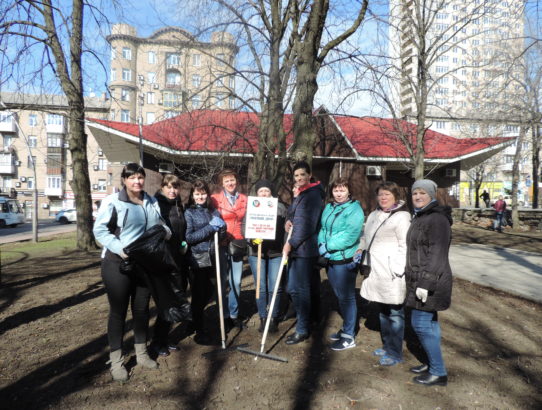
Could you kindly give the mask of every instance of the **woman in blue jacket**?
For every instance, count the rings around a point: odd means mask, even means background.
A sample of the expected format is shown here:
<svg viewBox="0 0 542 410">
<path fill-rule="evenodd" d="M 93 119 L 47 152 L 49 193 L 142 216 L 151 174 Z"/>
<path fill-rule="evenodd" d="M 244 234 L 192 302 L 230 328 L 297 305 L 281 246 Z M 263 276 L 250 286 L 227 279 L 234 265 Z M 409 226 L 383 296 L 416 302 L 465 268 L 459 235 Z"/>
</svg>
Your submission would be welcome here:
<svg viewBox="0 0 542 410">
<path fill-rule="evenodd" d="M 208 186 L 204 181 L 199 180 L 194 182 L 190 192 L 187 208 L 185 212 L 186 228 L 186 241 L 189 246 L 189 260 L 191 271 L 192 311 L 193 321 L 196 333 L 195 342 L 202 344 L 207 344 L 211 342 L 210 337 L 204 331 L 204 310 L 217 285 L 215 272 L 216 266 L 215 260 L 214 233 L 219 232 L 220 239 L 224 239 L 226 232 L 226 224 L 212 205 L 210 192 Z M 222 294 L 225 295 L 225 278 L 222 278 Z"/>
<path fill-rule="evenodd" d="M 357 249 L 364 221 L 364 214 L 359 202 L 352 199 L 350 194 L 351 190 L 347 179 L 339 178 L 330 185 L 331 202 L 325 207 L 321 219 L 321 228 L 318 236 L 319 254 L 327 260 L 327 273 L 329 281 L 338 299 L 340 313 L 343 319 L 342 329 L 329 337 L 333 342 L 330 346 L 332 350 L 339 351 L 355 347 L 355 329 L 357 314 L 357 309 L 355 295 L 355 286 L 357 270 L 351 262 Z"/>
<path fill-rule="evenodd" d="M 157 224 L 166 225 L 161 218 L 158 201 L 144 192 L 145 170 L 136 163 L 129 163 L 122 169 L 121 178 L 123 187 L 121 191 L 108 196 L 103 201 L 98 212 L 93 230 L 96 239 L 103 245 L 101 271 L 110 306 L 107 332 L 110 349 L 111 374 L 114 380 L 125 381 L 129 378 L 122 353 L 122 345 L 127 309 L 131 300 L 136 357 L 138 365 L 148 368 L 158 368 L 157 363 L 148 356 L 146 344 L 149 318 L 149 307 L 150 293 L 145 283 L 135 275 L 127 275 L 120 271 L 121 261 L 128 258 L 123 249 L 137 239 L 148 229 Z M 166 226 L 169 236 L 171 232 Z"/>
<path fill-rule="evenodd" d="M 311 306 L 311 276 L 317 274 L 313 269 L 318 258 L 318 225 L 323 206 L 324 190 L 320 182 L 310 183 L 311 173 L 310 166 L 303 160 L 294 165 L 293 174 L 296 187 L 299 193 L 294 199 L 288 210 L 286 225 L 287 230 L 292 229 L 291 238 L 284 244 L 283 253 L 290 256 L 288 264 L 288 292 L 292 298 L 296 313 L 297 322 L 295 332 L 288 336 L 285 343 L 289 345 L 297 344 L 309 338 L 309 330 Z"/>
</svg>

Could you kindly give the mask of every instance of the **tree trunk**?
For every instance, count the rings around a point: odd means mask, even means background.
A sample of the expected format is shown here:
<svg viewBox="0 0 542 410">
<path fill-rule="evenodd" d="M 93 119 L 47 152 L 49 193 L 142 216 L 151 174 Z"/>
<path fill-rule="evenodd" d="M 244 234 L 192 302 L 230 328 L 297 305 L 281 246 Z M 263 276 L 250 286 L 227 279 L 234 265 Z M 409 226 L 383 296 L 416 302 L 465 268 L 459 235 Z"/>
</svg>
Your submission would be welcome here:
<svg viewBox="0 0 542 410">
<path fill-rule="evenodd" d="M 533 195 L 531 203 L 533 209 L 537 209 L 539 204 L 539 189 L 540 161 L 540 128 L 538 124 L 534 123 L 531 130 L 532 132 L 532 179 Z"/>
</svg>

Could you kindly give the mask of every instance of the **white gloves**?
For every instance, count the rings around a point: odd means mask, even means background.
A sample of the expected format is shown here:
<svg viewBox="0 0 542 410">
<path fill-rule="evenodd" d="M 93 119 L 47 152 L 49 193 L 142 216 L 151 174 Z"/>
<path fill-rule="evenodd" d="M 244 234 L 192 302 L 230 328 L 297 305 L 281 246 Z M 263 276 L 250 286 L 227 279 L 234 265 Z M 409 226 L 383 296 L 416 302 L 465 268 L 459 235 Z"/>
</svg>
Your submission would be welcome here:
<svg viewBox="0 0 542 410">
<path fill-rule="evenodd" d="M 417 287 L 419 288 L 416 288 L 416 297 L 421 300 L 422 303 L 425 303 L 427 300 L 428 294 L 428 290 L 421 288 Z"/>
</svg>

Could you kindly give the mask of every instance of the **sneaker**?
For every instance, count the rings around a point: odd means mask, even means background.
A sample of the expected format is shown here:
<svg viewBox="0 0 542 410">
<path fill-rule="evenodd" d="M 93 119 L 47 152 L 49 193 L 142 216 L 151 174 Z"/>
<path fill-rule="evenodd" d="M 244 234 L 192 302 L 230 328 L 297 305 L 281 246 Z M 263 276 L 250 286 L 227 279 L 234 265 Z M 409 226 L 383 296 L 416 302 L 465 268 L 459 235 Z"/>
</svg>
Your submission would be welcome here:
<svg viewBox="0 0 542 410">
<path fill-rule="evenodd" d="M 168 346 L 167 346 L 163 344 L 154 343 L 150 345 L 150 349 L 149 350 L 154 353 L 158 356 L 169 356 L 169 351 Z"/>
<path fill-rule="evenodd" d="M 403 362 L 403 360 L 398 359 L 385 355 L 380 358 L 379 363 L 382 366 L 393 366 L 395 365 Z"/>
<path fill-rule="evenodd" d="M 330 348 L 335 351 L 339 351 L 344 350 L 355 347 L 356 345 L 355 341 L 353 338 L 341 336 L 341 338 L 330 345 Z"/>
<path fill-rule="evenodd" d="M 329 335 L 329 340 L 333 341 L 337 341 L 341 339 L 341 333 L 343 332 L 342 329 L 337 332 Z"/>
<path fill-rule="evenodd" d="M 373 356 L 377 356 L 381 357 L 386 355 L 386 351 L 382 348 L 381 348 L 374 350 L 372 353 Z"/>
</svg>

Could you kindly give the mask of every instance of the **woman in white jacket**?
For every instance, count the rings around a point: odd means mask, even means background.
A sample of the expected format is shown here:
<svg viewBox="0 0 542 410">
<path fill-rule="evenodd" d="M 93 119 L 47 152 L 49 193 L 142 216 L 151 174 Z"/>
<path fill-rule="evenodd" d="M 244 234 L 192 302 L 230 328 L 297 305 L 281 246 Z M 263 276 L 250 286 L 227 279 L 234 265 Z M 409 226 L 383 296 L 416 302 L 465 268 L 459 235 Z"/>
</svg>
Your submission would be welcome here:
<svg viewBox="0 0 542 410">
<path fill-rule="evenodd" d="M 358 252 L 369 250 L 363 263 L 370 265 L 371 269 L 369 276 L 363 281 L 360 294 L 365 299 L 378 303 L 380 314 L 380 324 L 383 347 L 375 350 L 372 354 L 380 357 L 380 364 L 384 366 L 392 366 L 402 362 L 402 345 L 404 334 L 404 312 L 403 305 L 406 294 L 406 285 L 404 275 L 406 260 L 406 237 L 410 224 L 410 214 L 406 208 L 405 202 L 400 200 L 400 193 L 398 185 L 393 182 L 382 182 L 376 189 L 378 208 L 370 214 L 366 222 L 363 235 L 360 241 Z"/>
</svg>

